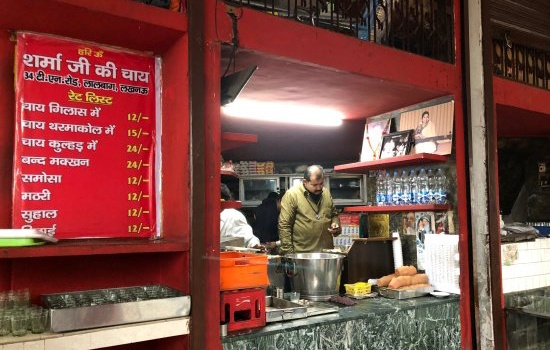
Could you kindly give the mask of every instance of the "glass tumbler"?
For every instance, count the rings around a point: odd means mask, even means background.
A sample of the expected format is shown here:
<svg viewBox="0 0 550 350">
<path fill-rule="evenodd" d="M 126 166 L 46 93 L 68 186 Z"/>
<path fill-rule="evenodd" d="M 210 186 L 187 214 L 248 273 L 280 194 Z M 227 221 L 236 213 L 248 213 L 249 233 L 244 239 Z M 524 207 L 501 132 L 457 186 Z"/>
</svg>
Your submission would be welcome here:
<svg viewBox="0 0 550 350">
<path fill-rule="evenodd" d="M 31 314 L 31 329 L 32 333 L 41 333 L 45 332 L 47 325 L 49 313 L 49 311 L 45 309 L 40 309 L 42 310 L 34 310 Z"/>
<path fill-rule="evenodd" d="M 16 308 L 25 308 L 29 306 L 30 304 L 30 292 L 28 288 L 24 288 L 15 291 L 16 297 L 16 304 L 13 306 Z"/>
<path fill-rule="evenodd" d="M 11 322 L 12 334 L 15 336 L 24 336 L 27 332 L 27 327 L 29 320 L 27 315 L 25 314 L 16 314 L 11 316 Z"/>
<path fill-rule="evenodd" d="M 8 309 L 8 293 L 6 292 L 0 292 L 0 311 L 7 309 Z"/>
<path fill-rule="evenodd" d="M 11 332 L 11 315 L 10 315 L 6 313 L 1 313 L 0 316 L 0 336 L 5 336 L 10 334 Z"/>
</svg>

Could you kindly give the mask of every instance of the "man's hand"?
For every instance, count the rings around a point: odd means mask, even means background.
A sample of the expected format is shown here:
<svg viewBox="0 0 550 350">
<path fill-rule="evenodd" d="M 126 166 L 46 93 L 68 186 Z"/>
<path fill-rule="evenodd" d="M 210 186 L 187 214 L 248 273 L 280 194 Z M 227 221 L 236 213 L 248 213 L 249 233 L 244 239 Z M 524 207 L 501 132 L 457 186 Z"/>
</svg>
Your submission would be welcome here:
<svg viewBox="0 0 550 350">
<path fill-rule="evenodd" d="M 259 244 L 260 245 L 256 245 L 250 248 L 261 250 L 259 251 L 264 252 L 266 251 L 266 246 Z"/>
<path fill-rule="evenodd" d="M 329 233 L 333 236 L 338 236 L 341 232 L 341 228 L 338 224 L 334 223 L 332 223 L 330 228 L 328 229 Z"/>
<path fill-rule="evenodd" d="M 276 248 L 277 247 L 276 242 L 266 242 L 265 245 L 266 250 L 269 251 L 270 251 Z"/>
</svg>

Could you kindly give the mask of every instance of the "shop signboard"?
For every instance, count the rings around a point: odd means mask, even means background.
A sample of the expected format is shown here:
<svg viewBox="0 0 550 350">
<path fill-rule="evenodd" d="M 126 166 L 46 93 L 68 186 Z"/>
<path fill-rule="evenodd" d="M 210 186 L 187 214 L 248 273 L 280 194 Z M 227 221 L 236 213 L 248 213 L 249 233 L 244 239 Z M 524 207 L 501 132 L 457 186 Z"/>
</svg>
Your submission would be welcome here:
<svg viewBox="0 0 550 350">
<path fill-rule="evenodd" d="M 57 238 L 152 237 L 156 231 L 155 164 L 157 88 L 156 80 L 159 61 L 152 56 L 85 42 L 31 33 L 18 33 L 15 62 L 16 86 L 16 99 L 13 204 L 13 228 L 36 228 L 44 233 Z"/>
</svg>

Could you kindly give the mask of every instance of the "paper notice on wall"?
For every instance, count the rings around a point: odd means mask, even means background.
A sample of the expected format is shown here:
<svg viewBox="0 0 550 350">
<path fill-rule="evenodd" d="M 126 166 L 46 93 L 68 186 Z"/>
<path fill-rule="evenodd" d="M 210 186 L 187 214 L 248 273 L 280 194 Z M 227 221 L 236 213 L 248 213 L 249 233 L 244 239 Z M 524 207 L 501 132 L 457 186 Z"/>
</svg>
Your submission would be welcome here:
<svg viewBox="0 0 550 350">
<path fill-rule="evenodd" d="M 439 234 L 425 234 L 424 268 L 429 279 L 435 290 L 456 294 L 460 294 L 459 278 L 460 272 L 459 264 L 458 241 L 459 235 Z"/>
</svg>

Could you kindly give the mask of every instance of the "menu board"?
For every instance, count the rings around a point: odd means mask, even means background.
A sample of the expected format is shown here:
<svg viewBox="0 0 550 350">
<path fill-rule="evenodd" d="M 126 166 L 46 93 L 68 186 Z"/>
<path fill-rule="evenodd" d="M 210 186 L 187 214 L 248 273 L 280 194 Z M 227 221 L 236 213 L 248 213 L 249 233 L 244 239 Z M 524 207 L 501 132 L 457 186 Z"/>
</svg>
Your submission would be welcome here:
<svg viewBox="0 0 550 350">
<path fill-rule="evenodd" d="M 156 232 L 155 209 L 155 187 L 156 67 L 155 57 L 77 41 L 28 33 L 18 33 L 15 64 L 16 74 L 16 106 L 13 207 L 13 228 L 35 228 L 48 235 L 60 238 L 111 237 L 150 237 Z"/>
<path fill-rule="evenodd" d="M 459 278 L 460 274 L 459 257 L 458 247 L 459 237 L 457 234 L 425 234 L 425 250 L 424 254 L 425 264 L 425 270 L 430 282 L 436 290 L 456 294 L 460 294 Z"/>
</svg>

